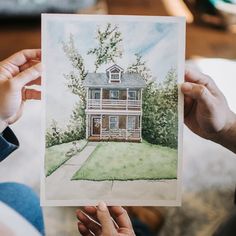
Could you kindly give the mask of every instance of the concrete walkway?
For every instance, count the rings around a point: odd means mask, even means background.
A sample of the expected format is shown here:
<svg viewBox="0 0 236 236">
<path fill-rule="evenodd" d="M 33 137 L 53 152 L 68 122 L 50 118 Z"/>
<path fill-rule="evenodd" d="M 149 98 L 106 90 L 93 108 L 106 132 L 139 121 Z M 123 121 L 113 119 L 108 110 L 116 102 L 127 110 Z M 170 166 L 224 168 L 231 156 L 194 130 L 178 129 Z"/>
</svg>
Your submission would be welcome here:
<svg viewBox="0 0 236 236">
<path fill-rule="evenodd" d="M 62 185 L 66 185 L 67 183 L 71 182 L 71 179 L 75 172 L 80 169 L 83 164 L 88 158 L 96 148 L 97 144 L 98 143 L 94 142 L 92 143 L 88 143 L 84 149 L 77 155 L 74 156 L 67 161 L 49 176 L 47 177 L 45 181 L 46 186 L 46 192 L 51 194 L 55 196 L 60 195 L 62 188 L 63 190 Z M 59 189 L 58 186 L 62 186 Z"/>
</svg>

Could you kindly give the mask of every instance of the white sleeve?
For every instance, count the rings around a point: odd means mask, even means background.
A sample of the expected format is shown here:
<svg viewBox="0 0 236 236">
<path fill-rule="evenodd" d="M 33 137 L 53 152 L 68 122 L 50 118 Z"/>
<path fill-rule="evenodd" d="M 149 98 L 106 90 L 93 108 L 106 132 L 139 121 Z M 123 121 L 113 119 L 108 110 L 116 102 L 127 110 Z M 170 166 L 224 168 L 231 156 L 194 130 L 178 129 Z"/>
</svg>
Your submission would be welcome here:
<svg viewBox="0 0 236 236">
<path fill-rule="evenodd" d="M 24 236 L 28 235 L 33 236 L 40 236 L 40 234 L 34 226 L 33 226 L 24 218 L 17 212 L 2 202 L 0 202 L 0 235 L 3 236 Z"/>
</svg>

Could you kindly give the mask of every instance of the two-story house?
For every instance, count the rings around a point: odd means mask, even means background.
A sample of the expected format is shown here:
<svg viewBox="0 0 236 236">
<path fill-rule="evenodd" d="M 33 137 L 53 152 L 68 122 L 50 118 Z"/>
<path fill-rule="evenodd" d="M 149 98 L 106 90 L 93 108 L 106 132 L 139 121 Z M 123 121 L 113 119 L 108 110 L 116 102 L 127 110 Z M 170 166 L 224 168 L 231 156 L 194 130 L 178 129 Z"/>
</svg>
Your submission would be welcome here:
<svg viewBox="0 0 236 236">
<path fill-rule="evenodd" d="M 83 84 L 86 89 L 86 94 L 87 98 L 86 105 L 86 138 L 91 141 L 107 140 L 120 141 L 135 141 L 140 142 L 142 139 L 141 133 L 142 113 L 142 90 L 146 85 L 144 81 L 139 74 L 131 73 L 124 73 L 124 69 L 115 64 L 106 70 L 106 73 L 88 73 Z"/>
</svg>

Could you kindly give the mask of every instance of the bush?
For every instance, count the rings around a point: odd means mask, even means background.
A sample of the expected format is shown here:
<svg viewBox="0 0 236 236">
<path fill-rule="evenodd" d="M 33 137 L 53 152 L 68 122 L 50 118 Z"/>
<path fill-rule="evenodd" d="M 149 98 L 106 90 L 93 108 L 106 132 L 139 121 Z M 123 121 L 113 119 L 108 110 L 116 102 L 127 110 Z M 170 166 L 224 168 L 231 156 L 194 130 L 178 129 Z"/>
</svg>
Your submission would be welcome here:
<svg viewBox="0 0 236 236">
<path fill-rule="evenodd" d="M 151 143 L 169 147 L 173 148 L 177 148 L 178 144 L 178 100 L 177 77 L 175 72 L 172 68 L 168 73 L 165 80 L 162 84 L 156 85 L 154 83 L 150 83 L 144 90 L 143 95 L 143 107 L 142 130 L 142 135 L 144 139 Z"/>
<path fill-rule="evenodd" d="M 70 121 L 65 130 L 59 128 L 57 122 L 54 120 L 52 120 L 52 123 L 49 129 L 47 130 L 46 135 L 46 147 L 50 147 L 56 145 L 64 143 L 66 143 L 82 139 L 86 138 L 85 137 L 86 130 L 85 121 L 85 111 L 84 106 L 78 103 L 79 104 L 76 104 L 75 108 L 72 113 Z"/>
</svg>

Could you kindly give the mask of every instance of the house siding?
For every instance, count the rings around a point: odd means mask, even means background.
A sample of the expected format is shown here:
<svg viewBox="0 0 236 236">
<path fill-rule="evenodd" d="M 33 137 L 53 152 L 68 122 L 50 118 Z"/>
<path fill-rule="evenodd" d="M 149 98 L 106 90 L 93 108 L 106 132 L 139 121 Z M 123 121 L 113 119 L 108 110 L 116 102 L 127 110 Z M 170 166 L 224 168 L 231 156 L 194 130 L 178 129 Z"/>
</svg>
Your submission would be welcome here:
<svg viewBox="0 0 236 236">
<path fill-rule="evenodd" d="M 145 82 L 141 79 L 139 75 L 123 73 L 123 69 L 116 65 L 114 65 L 106 71 L 107 75 L 103 73 L 93 74 L 88 75 L 85 80 L 85 85 L 87 93 L 86 118 L 86 137 L 92 141 L 106 140 L 121 141 L 129 141 L 138 142 L 142 141 L 141 134 L 142 100 L 142 90 L 145 86 Z M 121 77 L 119 82 L 111 82 L 110 79 L 109 69 L 113 72 L 114 66 L 116 74 L 119 71 Z M 118 117 L 118 124 L 116 127 L 113 122 L 113 129 L 110 129 L 110 117 L 114 116 Z M 119 91 L 119 97 L 111 99 L 110 94 L 111 90 Z M 134 117 L 134 125 L 128 129 L 128 117 Z M 129 97 L 127 96 L 129 91 L 136 91 L 135 96 Z M 93 121 L 92 117 L 100 119 L 100 127 L 97 119 Z M 99 91 L 99 93 L 95 95 L 95 91 Z M 93 129 L 95 130 L 93 135 Z"/>
</svg>

